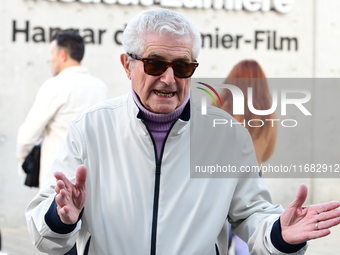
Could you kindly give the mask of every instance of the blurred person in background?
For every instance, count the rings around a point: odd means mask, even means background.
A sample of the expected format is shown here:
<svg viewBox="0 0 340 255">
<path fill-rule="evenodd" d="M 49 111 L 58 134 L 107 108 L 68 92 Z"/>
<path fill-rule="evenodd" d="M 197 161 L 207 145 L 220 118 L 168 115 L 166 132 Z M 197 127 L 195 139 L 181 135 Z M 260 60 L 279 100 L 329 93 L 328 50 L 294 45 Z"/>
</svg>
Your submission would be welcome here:
<svg viewBox="0 0 340 255">
<path fill-rule="evenodd" d="M 277 132 L 277 126 L 274 121 L 273 127 L 271 122 L 266 121 L 266 119 L 276 119 L 276 115 L 275 112 L 269 115 L 257 115 L 251 112 L 248 107 L 248 88 L 252 88 L 253 94 L 252 93 L 253 100 L 252 100 L 254 108 L 258 110 L 266 110 L 271 108 L 272 101 L 265 73 L 257 61 L 253 60 L 242 60 L 233 67 L 224 82 L 224 84 L 231 84 L 236 86 L 241 89 L 244 95 L 244 115 L 233 115 L 233 96 L 229 89 L 223 89 L 220 94 L 221 95 L 222 105 L 218 106 L 232 115 L 235 119 L 241 123 L 246 123 L 245 126 L 248 130 L 250 134 L 254 144 L 257 159 L 259 166 L 263 162 L 268 160 L 273 153 L 275 145 Z M 235 255 L 249 255 L 249 249 L 247 244 L 240 238 L 230 232 L 230 240 L 234 243 Z M 252 127 L 247 124 L 250 119 L 252 122 L 252 126 L 258 126 L 256 127 Z M 254 121 L 252 120 L 261 120 L 263 121 Z"/>
<path fill-rule="evenodd" d="M 223 103 L 220 108 L 226 111 L 234 117 L 238 122 L 247 124 L 244 126 L 248 129 L 254 144 L 256 155 L 259 165 L 263 162 L 268 160 L 272 154 L 274 150 L 276 140 L 277 126 L 274 122 L 266 121 L 266 119 L 276 119 L 276 115 L 275 112 L 269 115 L 256 115 L 250 111 L 247 104 L 248 100 L 248 88 L 252 88 L 253 105 L 256 110 L 267 110 L 271 108 L 272 104 L 272 100 L 265 74 L 260 65 L 254 60 L 243 60 L 236 64 L 231 71 L 224 82 L 226 84 L 231 84 L 240 88 L 244 95 L 244 115 L 233 115 L 233 97 L 229 89 L 223 89 L 221 93 L 221 99 Z M 262 122 L 258 121 L 252 121 L 252 126 L 262 126 L 260 127 L 252 127 L 246 123 L 250 120 L 262 120 Z"/>
<path fill-rule="evenodd" d="M 81 112 L 93 105 L 108 98 L 108 88 L 101 80 L 91 75 L 86 67 L 81 65 L 85 50 L 85 46 L 83 38 L 79 35 L 77 31 L 71 30 L 60 30 L 54 36 L 51 43 L 51 61 L 54 77 L 47 80 L 40 88 L 33 104 L 24 122 L 20 127 L 18 132 L 16 156 L 21 166 L 26 157 L 40 138 L 42 137 L 40 164 L 40 173 L 39 180 L 40 186 L 51 166 L 66 137 L 66 133 L 69 121 Z"/>
</svg>

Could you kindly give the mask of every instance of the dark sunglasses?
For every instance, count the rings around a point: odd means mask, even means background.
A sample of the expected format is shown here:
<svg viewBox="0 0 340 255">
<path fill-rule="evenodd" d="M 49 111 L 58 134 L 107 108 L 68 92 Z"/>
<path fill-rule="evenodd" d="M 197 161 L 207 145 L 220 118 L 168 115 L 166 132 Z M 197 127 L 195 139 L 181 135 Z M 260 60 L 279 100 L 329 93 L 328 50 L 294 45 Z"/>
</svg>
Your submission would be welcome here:
<svg viewBox="0 0 340 255">
<path fill-rule="evenodd" d="M 153 58 L 144 58 L 139 56 L 135 54 L 127 53 L 132 59 L 143 61 L 144 65 L 144 71 L 146 74 L 154 76 L 158 76 L 162 74 L 166 71 L 168 67 L 172 67 L 175 76 L 179 78 L 188 78 L 192 76 L 196 68 L 198 67 L 199 63 L 195 62 L 183 62 L 179 61 L 175 62 L 167 62 Z"/>
</svg>

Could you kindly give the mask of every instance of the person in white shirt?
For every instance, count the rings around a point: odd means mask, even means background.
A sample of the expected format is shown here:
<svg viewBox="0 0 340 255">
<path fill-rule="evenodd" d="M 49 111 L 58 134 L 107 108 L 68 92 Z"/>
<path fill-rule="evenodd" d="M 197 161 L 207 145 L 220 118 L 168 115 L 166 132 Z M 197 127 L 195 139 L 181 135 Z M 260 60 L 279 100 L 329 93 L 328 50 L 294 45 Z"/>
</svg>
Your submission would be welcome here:
<svg viewBox="0 0 340 255">
<path fill-rule="evenodd" d="M 108 88 L 102 81 L 90 74 L 87 68 L 81 65 L 85 50 L 84 40 L 76 31 L 71 30 L 60 30 L 55 34 L 51 43 L 51 62 L 53 71 L 55 76 L 49 79 L 43 84 L 39 90 L 33 105 L 18 132 L 16 156 L 21 166 L 26 157 L 32 149 L 39 138 L 42 137 L 40 165 L 40 174 L 39 178 L 40 186 L 50 168 L 55 157 L 62 145 L 66 136 L 67 127 L 70 120 L 84 110 L 97 103 L 108 98 Z"/>
</svg>

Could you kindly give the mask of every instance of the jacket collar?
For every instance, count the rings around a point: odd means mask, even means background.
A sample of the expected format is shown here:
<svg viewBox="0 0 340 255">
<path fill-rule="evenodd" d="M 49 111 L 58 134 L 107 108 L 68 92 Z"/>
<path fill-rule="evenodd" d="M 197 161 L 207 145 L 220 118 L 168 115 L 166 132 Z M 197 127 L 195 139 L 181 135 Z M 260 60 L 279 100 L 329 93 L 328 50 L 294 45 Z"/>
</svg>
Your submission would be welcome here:
<svg viewBox="0 0 340 255">
<path fill-rule="evenodd" d="M 141 135 L 145 136 L 149 135 L 149 133 L 143 121 L 140 116 L 140 110 L 134 101 L 130 91 L 128 95 L 127 101 L 128 109 L 128 114 L 131 122 L 136 129 Z M 172 137 L 177 136 L 181 134 L 186 130 L 188 129 L 188 124 L 190 120 L 190 100 L 189 100 L 178 120 L 177 120 L 173 126 L 169 135 L 169 137 Z"/>
<path fill-rule="evenodd" d="M 88 68 L 87 68 L 83 66 L 79 65 L 80 66 L 72 66 L 65 69 L 58 74 L 58 76 L 62 76 L 63 75 L 73 73 L 89 73 L 89 72 Z"/>
</svg>

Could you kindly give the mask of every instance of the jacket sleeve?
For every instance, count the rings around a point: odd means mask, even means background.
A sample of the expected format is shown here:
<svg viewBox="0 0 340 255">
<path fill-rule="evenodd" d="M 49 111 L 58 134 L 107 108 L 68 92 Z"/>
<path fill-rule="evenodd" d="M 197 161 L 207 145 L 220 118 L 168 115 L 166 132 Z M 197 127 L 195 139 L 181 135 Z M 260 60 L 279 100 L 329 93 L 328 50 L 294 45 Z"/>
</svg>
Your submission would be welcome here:
<svg viewBox="0 0 340 255">
<path fill-rule="evenodd" d="M 251 254 L 263 255 L 268 254 L 292 254 L 297 255 L 304 254 L 308 245 L 301 245 L 297 247 L 292 246 L 287 249 L 287 247 L 278 247 L 273 244 L 271 237 L 279 235 L 281 237 L 281 230 L 273 229 L 273 225 L 279 218 L 284 209 L 279 205 L 272 205 L 271 201 L 271 197 L 264 179 L 260 177 L 258 171 L 246 172 L 242 173 L 238 181 L 230 207 L 229 217 L 229 221 L 232 225 L 232 231 L 242 239 L 248 242 L 249 248 Z M 250 135 L 246 132 L 235 150 L 239 168 L 244 170 L 247 165 L 249 169 L 257 165 L 256 157 Z"/>
<path fill-rule="evenodd" d="M 38 92 L 34 102 L 31 108 L 22 125 L 19 127 L 17 139 L 17 143 L 16 156 L 20 165 L 22 164 L 25 158 L 29 153 L 39 138 L 43 133 L 50 120 L 54 117 L 61 105 L 61 100 L 58 90 L 57 84 L 54 83 L 52 79 L 45 82 L 41 87 Z"/>
<path fill-rule="evenodd" d="M 56 194 L 54 189 L 55 187 L 55 179 L 53 175 L 54 172 L 58 171 L 63 172 L 74 184 L 75 178 L 75 173 L 77 168 L 80 164 L 84 164 L 85 152 L 83 145 L 82 137 L 75 126 L 71 121 L 66 140 L 62 148 L 53 164 L 51 169 L 39 192 L 28 205 L 25 214 L 29 232 L 33 243 L 40 251 L 45 252 L 52 255 L 57 254 L 64 254 L 72 248 L 76 241 L 82 222 L 80 218 L 76 225 L 70 228 L 69 225 L 65 225 L 63 229 L 63 224 L 51 226 L 46 216 L 47 214 L 52 214 L 57 215 L 56 210 L 54 199 Z M 56 219 L 52 222 L 56 223 Z"/>
</svg>

